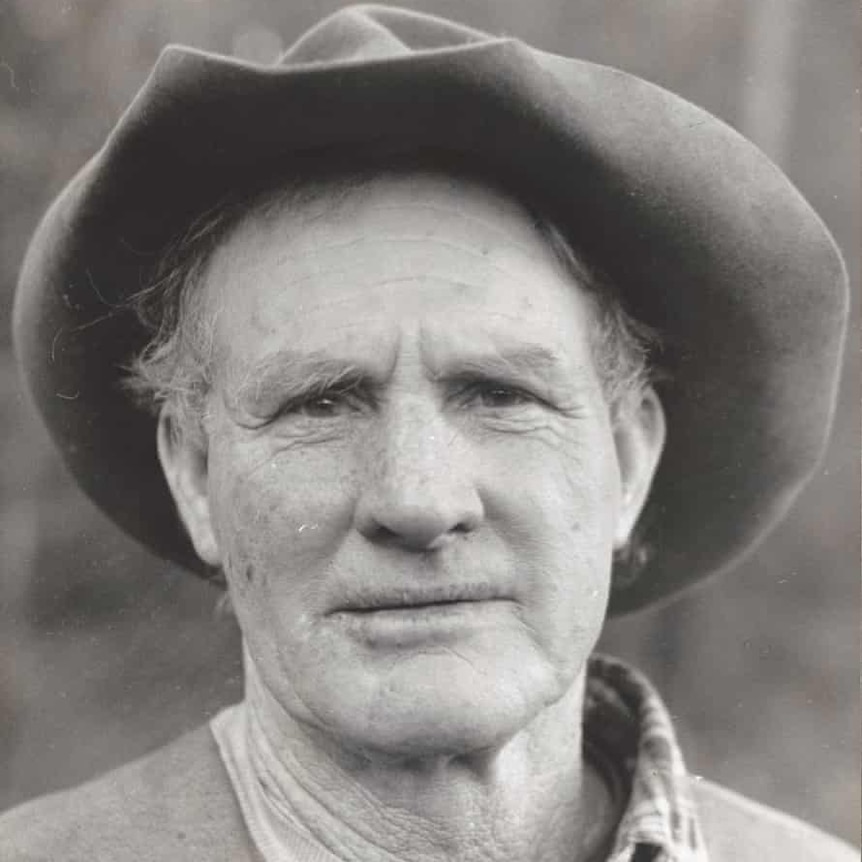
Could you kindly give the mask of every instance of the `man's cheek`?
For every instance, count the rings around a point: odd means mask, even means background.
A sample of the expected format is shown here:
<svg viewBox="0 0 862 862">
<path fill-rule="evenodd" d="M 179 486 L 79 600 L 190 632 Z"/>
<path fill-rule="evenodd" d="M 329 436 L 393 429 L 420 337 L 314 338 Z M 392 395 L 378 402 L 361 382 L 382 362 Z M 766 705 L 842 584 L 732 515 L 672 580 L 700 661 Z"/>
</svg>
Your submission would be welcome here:
<svg viewBox="0 0 862 862">
<path fill-rule="evenodd" d="M 239 480 L 224 484 L 218 514 L 218 536 L 226 571 L 236 590 L 243 596 L 252 591 L 262 596 L 261 600 L 278 605 L 280 601 L 295 601 L 297 592 L 302 590 L 304 582 L 314 579 L 324 567 L 332 550 L 337 544 L 333 535 L 333 520 L 323 511 L 319 500 L 311 500 L 311 505 L 303 502 L 303 495 L 286 482 L 251 482 Z"/>
<path fill-rule="evenodd" d="M 244 591 L 250 586 L 258 582 L 265 569 L 262 564 L 267 554 L 271 540 L 281 532 L 277 526 L 281 517 L 277 500 L 268 494 L 260 482 L 251 483 L 243 478 L 242 474 L 229 471 L 220 471 L 210 485 L 210 502 L 213 521 L 225 571 L 237 591 Z"/>
</svg>

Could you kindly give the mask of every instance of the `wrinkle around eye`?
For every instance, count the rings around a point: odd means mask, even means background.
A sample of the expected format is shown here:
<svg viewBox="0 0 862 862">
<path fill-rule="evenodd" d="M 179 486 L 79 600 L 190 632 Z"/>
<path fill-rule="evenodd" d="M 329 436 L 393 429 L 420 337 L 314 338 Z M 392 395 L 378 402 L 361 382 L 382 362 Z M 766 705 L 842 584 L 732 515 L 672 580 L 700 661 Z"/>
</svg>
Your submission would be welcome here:
<svg viewBox="0 0 862 862">
<path fill-rule="evenodd" d="M 554 441 L 556 446 L 560 441 L 581 433 L 578 428 L 591 422 L 591 410 L 582 404 L 557 405 L 539 400 L 535 403 L 500 409 L 484 408 L 471 411 L 464 411 L 461 416 L 479 433 L 486 433 L 517 436 L 527 435 L 550 442 Z"/>
<path fill-rule="evenodd" d="M 357 416 L 342 415 L 325 418 L 318 418 L 277 411 L 267 416 L 255 416 L 245 411 L 232 411 L 231 416 L 234 424 L 250 440 L 271 440 L 276 448 L 286 445 L 310 445 L 345 440 L 350 437 L 356 426 Z"/>
<path fill-rule="evenodd" d="M 264 403 L 246 406 L 237 406 L 231 413 L 236 422 L 247 427 L 255 428 L 278 422 L 305 422 L 309 424 L 335 422 L 365 415 L 377 407 L 373 398 L 354 387 L 308 392 L 294 397 L 281 400 L 273 398 Z"/>
<path fill-rule="evenodd" d="M 547 420 L 553 417 L 574 419 L 583 414 L 583 407 L 576 403 L 562 402 L 559 396 L 552 392 L 538 390 L 516 383 L 489 381 L 470 382 L 461 388 L 454 399 L 461 411 L 503 422 L 521 423 L 528 422 L 532 416 L 534 421 L 540 416 Z"/>
<path fill-rule="evenodd" d="M 249 430 L 259 444 L 271 447 L 271 451 L 276 452 L 300 446 L 310 446 L 346 443 L 352 436 L 350 428 L 343 423 L 319 422 L 312 424 L 306 423 L 280 423 L 272 420 Z"/>
<path fill-rule="evenodd" d="M 534 412 L 529 416 L 515 416 L 489 415 L 473 417 L 473 422 L 480 427 L 482 431 L 516 435 L 527 434 L 537 434 L 553 430 L 555 424 L 550 416 L 543 416 Z"/>
</svg>

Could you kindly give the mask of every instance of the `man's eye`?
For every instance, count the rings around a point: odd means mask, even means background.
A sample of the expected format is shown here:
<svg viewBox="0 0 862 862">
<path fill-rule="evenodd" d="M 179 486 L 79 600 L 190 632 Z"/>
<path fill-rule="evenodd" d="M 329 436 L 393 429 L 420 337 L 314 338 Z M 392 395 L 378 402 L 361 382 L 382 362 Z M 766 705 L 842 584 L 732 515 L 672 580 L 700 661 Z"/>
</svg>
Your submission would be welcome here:
<svg viewBox="0 0 862 862">
<path fill-rule="evenodd" d="M 315 419 L 334 418 L 356 410 L 360 407 L 359 398 L 356 394 L 349 392 L 342 392 L 338 393 L 327 393 L 307 397 L 298 402 L 291 405 L 283 411 L 285 414 Z"/>
<path fill-rule="evenodd" d="M 487 384 L 472 387 L 468 393 L 469 400 L 482 407 L 494 409 L 501 409 L 524 406 L 535 402 L 537 400 L 528 393 L 516 388 L 499 384 Z"/>
<path fill-rule="evenodd" d="M 344 406 L 343 399 L 339 399 L 331 396 L 321 396 L 306 401 L 298 406 L 297 411 L 303 415 L 310 417 L 318 417 L 323 418 L 332 416 L 338 413 L 339 409 Z"/>
</svg>

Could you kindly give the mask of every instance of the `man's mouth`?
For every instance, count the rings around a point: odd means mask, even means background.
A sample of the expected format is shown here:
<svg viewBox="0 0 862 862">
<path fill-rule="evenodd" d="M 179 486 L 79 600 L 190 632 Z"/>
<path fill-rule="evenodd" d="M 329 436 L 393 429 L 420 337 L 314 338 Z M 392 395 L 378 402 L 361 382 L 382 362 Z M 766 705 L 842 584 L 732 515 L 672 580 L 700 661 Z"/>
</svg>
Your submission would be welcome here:
<svg viewBox="0 0 862 862">
<path fill-rule="evenodd" d="M 388 646 L 400 648 L 447 642 L 473 633 L 490 624 L 496 624 L 511 610 L 512 598 L 491 585 L 484 583 L 369 590 L 354 595 L 331 612 L 330 616 L 354 636 L 367 643 L 376 646 Z"/>
<path fill-rule="evenodd" d="M 382 588 L 364 590 L 352 595 L 332 611 L 332 613 L 344 613 L 371 614 L 386 611 L 415 611 L 425 609 L 444 608 L 455 605 L 503 600 L 508 598 L 498 589 L 487 583 L 472 583 L 414 587 Z"/>
</svg>

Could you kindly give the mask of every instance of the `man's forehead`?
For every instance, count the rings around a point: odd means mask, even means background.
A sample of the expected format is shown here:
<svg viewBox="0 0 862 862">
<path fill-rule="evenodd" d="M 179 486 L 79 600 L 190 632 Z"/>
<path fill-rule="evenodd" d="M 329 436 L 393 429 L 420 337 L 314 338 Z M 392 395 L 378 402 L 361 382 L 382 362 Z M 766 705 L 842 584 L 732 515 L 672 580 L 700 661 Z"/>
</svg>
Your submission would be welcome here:
<svg viewBox="0 0 862 862">
<path fill-rule="evenodd" d="M 497 313 L 490 306 L 458 304 L 453 313 L 447 302 L 439 314 L 431 303 L 415 314 L 409 303 L 396 302 L 391 309 L 378 307 L 367 313 L 353 305 L 347 322 L 339 312 L 332 316 L 327 306 L 321 316 L 298 308 L 295 320 L 284 317 L 276 318 L 272 327 L 258 337 L 247 338 L 249 330 L 244 325 L 229 331 L 235 334 L 223 339 L 215 375 L 232 391 L 282 386 L 288 381 L 362 378 L 381 386 L 408 367 L 415 367 L 423 378 L 442 381 L 465 376 L 508 378 L 561 386 L 593 366 L 586 317 L 568 313 L 568 308 L 560 308 L 560 315 Z"/>
<path fill-rule="evenodd" d="M 320 183 L 282 188 L 259 200 L 214 256 L 208 275 L 207 300 L 214 315 L 215 376 L 229 385 L 260 377 L 339 376 L 354 365 L 374 380 L 384 381 L 402 345 L 411 345 L 426 373 L 433 377 L 470 371 L 504 374 L 507 370 L 552 381 L 589 362 L 585 291 L 578 290 L 528 208 L 510 194 L 470 177 L 431 171 L 387 171 L 321 179 Z M 321 358 L 338 366 L 320 368 Z"/>
<path fill-rule="evenodd" d="M 276 273 L 285 290 L 298 296 L 323 279 L 336 285 L 343 281 L 357 288 L 381 281 L 428 277 L 456 281 L 464 273 L 466 282 L 479 278 L 489 290 L 511 278 L 540 281 L 540 272 L 547 278 L 571 282 L 571 273 L 563 273 L 558 256 L 530 210 L 511 194 L 472 177 L 434 170 L 401 170 L 339 174 L 278 186 L 249 201 L 232 228 L 224 231 L 204 270 L 204 287 L 217 306 L 231 303 L 237 293 L 253 295 L 258 284 Z M 531 300 L 541 304 L 542 296 L 538 286 Z"/>
<path fill-rule="evenodd" d="M 524 237 L 533 235 L 536 229 L 536 218 L 520 198 L 491 181 L 465 172 L 416 166 L 410 167 L 338 169 L 328 173 L 319 172 L 277 183 L 251 196 L 242 207 L 244 211 L 235 228 L 223 237 L 221 245 L 232 245 L 232 255 L 269 237 L 269 231 L 286 229 L 285 240 L 313 251 L 316 243 L 333 230 L 355 225 L 361 215 L 369 230 L 378 230 L 382 239 L 389 228 L 400 225 L 406 211 L 423 214 L 423 227 L 430 239 L 436 228 L 445 229 L 454 217 L 468 227 L 465 237 L 471 238 L 483 253 L 501 247 L 524 246 Z"/>
</svg>

